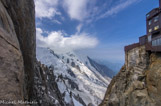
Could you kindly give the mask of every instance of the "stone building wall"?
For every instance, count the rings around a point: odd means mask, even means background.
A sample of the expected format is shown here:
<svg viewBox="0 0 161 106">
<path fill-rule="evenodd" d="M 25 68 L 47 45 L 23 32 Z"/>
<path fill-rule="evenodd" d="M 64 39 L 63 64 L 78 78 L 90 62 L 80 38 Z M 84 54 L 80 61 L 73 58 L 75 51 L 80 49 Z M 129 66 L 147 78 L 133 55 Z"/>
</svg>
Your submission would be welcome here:
<svg viewBox="0 0 161 106">
<path fill-rule="evenodd" d="M 133 66 L 136 66 L 142 64 L 147 64 L 148 62 L 148 54 L 145 49 L 145 46 L 143 45 L 144 46 L 140 46 L 130 50 L 127 52 L 125 52 L 125 64 L 127 69 Z"/>
</svg>

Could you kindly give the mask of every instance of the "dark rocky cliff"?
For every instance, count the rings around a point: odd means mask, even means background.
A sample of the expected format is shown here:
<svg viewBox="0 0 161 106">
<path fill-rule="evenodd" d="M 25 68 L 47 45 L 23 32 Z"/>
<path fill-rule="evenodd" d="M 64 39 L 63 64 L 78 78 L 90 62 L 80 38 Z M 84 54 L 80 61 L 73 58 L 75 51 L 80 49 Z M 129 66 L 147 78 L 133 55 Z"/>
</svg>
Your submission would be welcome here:
<svg viewBox="0 0 161 106">
<path fill-rule="evenodd" d="M 8 12 L 4 6 L 3 2 L 1 0 L 0 2 L 0 86 L 0 99 L 3 100 L 3 99 L 8 100 L 12 99 L 14 100 L 23 99 L 23 86 L 22 86 L 24 82 L 23 83 L 24 71 L 23 58 L 19 43 L 15 30 L 15 28 L 12 20 L 8 13 Z"/>
<path fill-rule="evenodd" d="M 149 53 L 145 51 L 144 47 L 138 47 L 126 53 L 126 62 L 125 64 L 120 71 L 112 80 L 110 84 L 107 89 L 104 99 L 100 105 L 101 106 L 160 106 L 161 104 L 161 58 L 161 54 L 159 53 Z"/>
<path fill-rule="evenodd" d="M 11 20 L 13 23 L 14 30 L 16 34 L 18 40 L 19 46 L 20 44 L 20 49 L 22 53 L 24 67 L 25 77 L 24 90 L 25 99 L 31 98 L 33 93 L 32 94 L 33 81 L 34 63 L 36 60 L 36 48 L 35 50 L 36 44 L 36 39 L 35 22 L 35 10 L 34 1 L 32 0 L 1 0 L 2 3 L 7 12 L 8 15 L 10 16 Z"/>
<path fill-rule="evenodd" d="M 22 97 L 25 99 L 31 99 L 33 93 L 32 92 L 33 82 L 34 62 L 36 61 L 35 48 L 36 43 L 35 42 L 36 35 L 35 32 L 35 16 L 34 1 L 32 0 L 1 0 L 0 3 L 0 10 L 1 8 L 0 15 L 0 26 L 1 31 L 0 29 L 1 42 L 0 40 L 1 54 L 0 56 L 1 60 L 1 69 L 0 71 L 3 78 L 4 76 L 6 80 L 0 81 L 2 82 L 5 88 L 1 88 L 1 92 L 6 93 L 10 92 L 12 94 L 7 97 L 2 99 L 12 98 L 11 95 L 13 96 L 13 95 L 19 98 Z M 12 92 L 12 88 L 20 91 L 22 92 L 17 94 L 18 91 Z M 8 85 L 4 83 L 9 83 L 7 88 L 6 86 Z M 6 92 L 2 90 L 3 89 L 7 90 L 6 91 Z M 10 80 L 11 80 L 15 83 L 10 82 Z M 10 72 L 11 76 L 9 74 Z M 13 79 L 14 79 L 15 77 L 15 81 Z"/>
</svg>

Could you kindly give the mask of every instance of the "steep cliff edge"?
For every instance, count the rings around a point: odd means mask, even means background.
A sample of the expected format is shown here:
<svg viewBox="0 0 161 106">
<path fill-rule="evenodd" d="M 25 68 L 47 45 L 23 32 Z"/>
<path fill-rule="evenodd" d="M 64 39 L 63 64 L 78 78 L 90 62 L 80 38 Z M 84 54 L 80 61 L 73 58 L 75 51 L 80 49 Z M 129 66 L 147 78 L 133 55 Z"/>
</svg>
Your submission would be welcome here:
<svg viewBox="0 0 161 106">
<path fill-rule="evenodd" d="M 22 53 L 24 68 L 24 73 L 25 77 L 24 90 L 25 99 L 30 99 L 32 98 L 33 90 L 32 91 L 33 83 L 33 73 L 35 69 L 34 68 L 34 63 L 36 60 L 36 39 L 35 22 L 35 10 L 34 1 L 32 0 L 1 0 L 1 1 L 4 6 L 7 13 L 10 17 L 12 22 L 13 22 L 15 32 L 20 46 L 20 49 Z M 21 66 L 20 64 L 19 66 Z"/>
<path fill-rule="evenodd" d="M 114 77 L 111 82 L 107 89 L 104 99 L 100 105 L 101 106 L 160 106 L 161 104 L 161 57 L 161 53 L 147 53 L 144 48 L 144 46 L 136 48 L 135 48 L 126 53 L 126 60 L 125 64 L 117 75 L 117 76 Z"/>
<path fill-rule="evenodd" d="M 0 0 L 0 53 L 0 99 L 3 100 L 18 100 L 31 99 L 33 94 L 33 77 L 35 68 L 34 67 L 34 63 L 36 60 L 36 50 L 35 46 L 36 44 L 35 37 L 36 39 L 35 28 L 35 16 L 34 1 L 32 0 Z"/>
<path fill-rule="evenodd" d="M 8 13 L 1 1 L 0 2 L 0 51 L 0 86 L 0 99 L 3 100 L 14 100 L 23 99 L 23 76 L 24 70 L 22 52 L 21 52 L 19 44 L 15 30 L 14 25 L 11 18 Z"/>
</svg>

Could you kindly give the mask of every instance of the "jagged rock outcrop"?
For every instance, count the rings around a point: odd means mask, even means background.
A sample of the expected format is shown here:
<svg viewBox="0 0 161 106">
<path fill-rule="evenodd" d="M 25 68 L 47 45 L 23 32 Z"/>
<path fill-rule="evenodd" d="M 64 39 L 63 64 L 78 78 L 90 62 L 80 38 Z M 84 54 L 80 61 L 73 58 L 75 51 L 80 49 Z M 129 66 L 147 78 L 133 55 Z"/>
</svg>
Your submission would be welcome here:
<svg viewBox="0 0 161 106">
<path fill-rule="evenodd" d="M 104 99 L 100 105 L 101 106 L 160 106 L 161 104 L 161 58 L 161 54 L 159 53 L 154 53 L 148 54 L 148 52 L 140 52 L 141 53 L 140 55 L 138 50 L 138 56 L 135 49 L 133 53 L 131 50 L 131 57 L 132 58 L 127 60 L 131 62 L 127 62 L 126 63 L 122 68 L 118 74 L 113 78 L 110 84 L 107 89 Z M 133 58 L 132 56 L 133 56 L 137 57 L 134 59 L 138 61 L 136 63 L 136 61 L 131 64 Z M 141 50 L 141 48 L 137 49 L 140 50 Z M 129 64 L 130 63 L 130 65 L 126 65 Z"/>
<path fill-rule="evenodd" d="M 48 67 L 44 65 L 39 62 L 37 62 L 36 65 L 36 70 L 34 74 L 34 94 L 33 99 L 38 102 L 37 106 L 65 106 L 65 103 L 63 97 L 58 88 L 57 84 L 55 80 L 55 78 L 52 67 L 48 68 Z M 34 106 L 36 106 L 35 104 Z"/>
</svg>

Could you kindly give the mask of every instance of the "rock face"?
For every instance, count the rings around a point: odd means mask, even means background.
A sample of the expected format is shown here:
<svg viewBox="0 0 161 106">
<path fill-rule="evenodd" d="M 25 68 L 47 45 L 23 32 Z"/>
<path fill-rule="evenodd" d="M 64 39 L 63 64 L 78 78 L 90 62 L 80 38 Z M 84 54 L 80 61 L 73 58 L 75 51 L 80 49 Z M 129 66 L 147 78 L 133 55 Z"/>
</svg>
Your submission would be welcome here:
<svg viewBox="0 0 161 106">
<path fill-rule="evenodd" d="M 161 104 L 161 54 L 159 53 L 157 54 L 152 54 L 150 58 L 150 63 L 151 63 L 148 70 L 147 69 L 146 76 L 146 81 L 148 86 L 147 87 L 147 88 L 149 95 L 152 99 L 153 100 L 155 101 L 156 106 L 160 106 Z"/>
<path fill-rule="evenodd" d="M 36 44 L 36 40 L 35 23 L 35 10 L 34 1 L 32 0 L 1 0 L 4 6 L 12 21 L 14 26 L 13 26 L 15 30 L 19 43 L 23 58 L 25 77 L 25 85 L 24 92 L 26 97 L 24 98 L 26 99 L 31 98 L 33 93 L 32 91 L 33 83 L 34 61 L 35 63 L 36 59 L 36 47 L 35 49 Z"/>
<path fill-rule="evenodd" d="M 144 44 L 143 46 L 137 47 L 125 53 L 125 61 L 126 67 L 127 69 L 132 66 L 134 65 L 143 64 L 147 64 L 148 60 L 147 57 L 148 59 L 148 55 L 145 49 L 145 48 Z"/>
<path fill-rule="evenodd" d="M 18 100 L 18 99 L 22 100 L 23 96 L 23 84 L 24 70 L 22 53 L 21 52 L 19 42 L 16 34 L 14 25 L 12 20 L 2 2 L 0 0 L 0 51 L 0 86 L 0 99 L 3 100 Z"/>
<path fill-rule="evenodd" d="M 32 98 L 33 90 L 33 83 L 34 63 L 36 61 L 35 48 L 36 43 L 35 38 L 36 37 L 35 30 L 35 16 L 34 1 L 32 0 L 1 0 L 0 3 L 0 50 L 1 48 L 0 55 L 0 99 L 3 100 L 19 100 L 30 99 Z"/>
<path fill-rule="evenodd" d="M 140 52 L 136 53 L 137 50 L 144 50 L 142 47 L 140 48 L 135 48 L 135 50 L 130 51 L 129 54 L 130 55 L 127 63 L 127 59 L 125 64 L 117 75 L 112 80 L 106 92 L 104 99 L 100 105 L 101 106 L 160 106 L 161 104 L 161 58 L 161 54 L 159 53 L 153 53 L 149 54 L 145 52 Z M 132 57 L 135 56 L 135 59 Z M 134 55 L 137 54 L 139 55 Z M 137 59 L 137 63 L 136 61 Z M 132 62 L 132 66 L 131 64 Z"/>
</svg>

